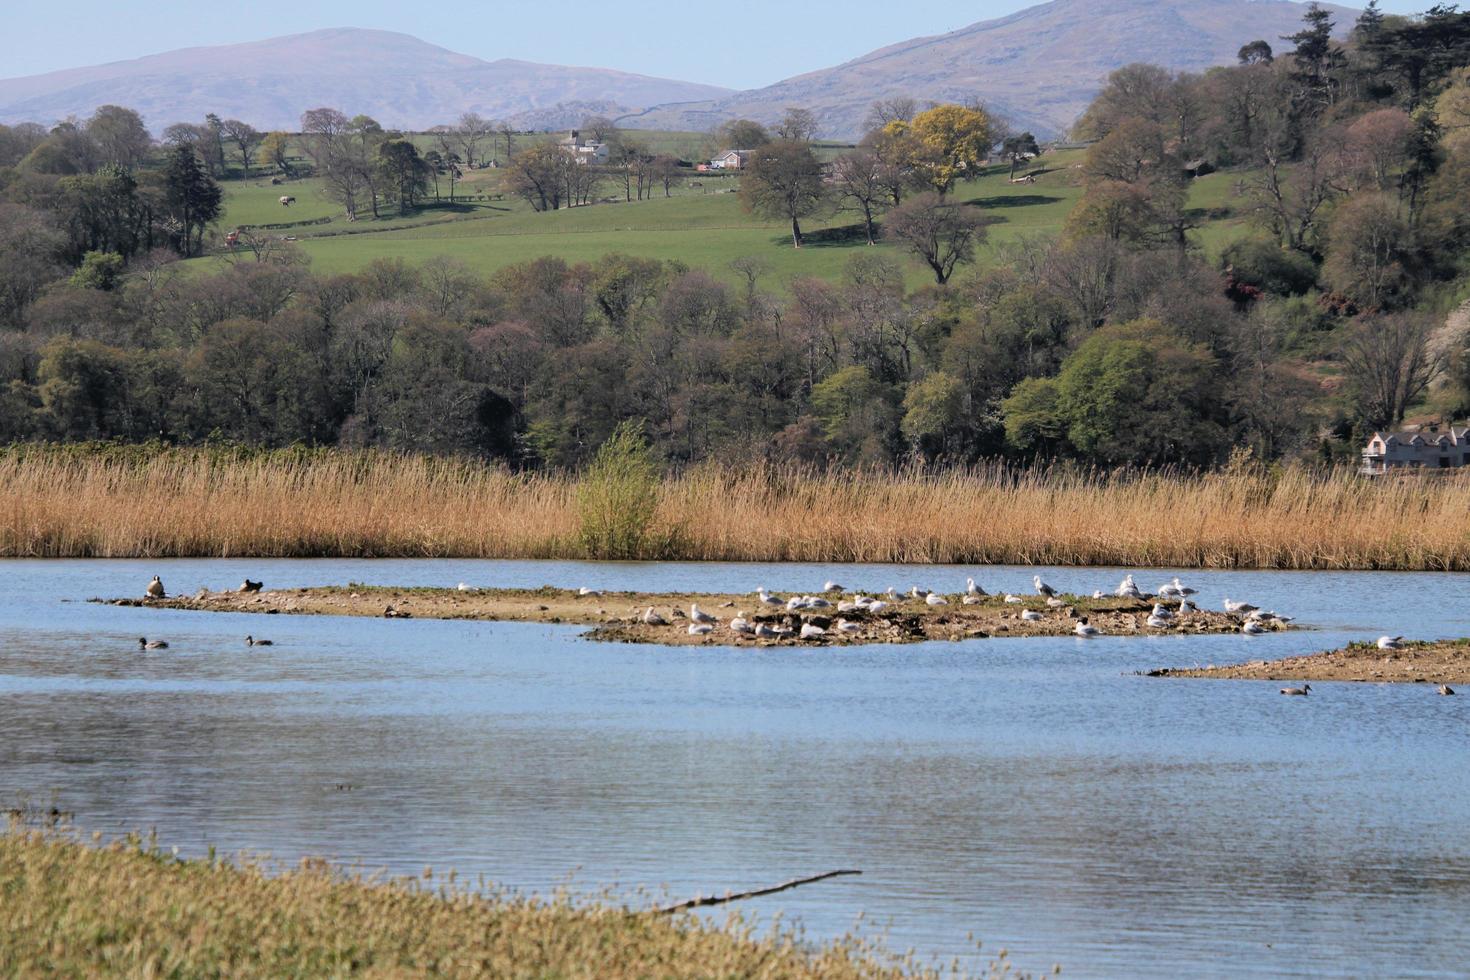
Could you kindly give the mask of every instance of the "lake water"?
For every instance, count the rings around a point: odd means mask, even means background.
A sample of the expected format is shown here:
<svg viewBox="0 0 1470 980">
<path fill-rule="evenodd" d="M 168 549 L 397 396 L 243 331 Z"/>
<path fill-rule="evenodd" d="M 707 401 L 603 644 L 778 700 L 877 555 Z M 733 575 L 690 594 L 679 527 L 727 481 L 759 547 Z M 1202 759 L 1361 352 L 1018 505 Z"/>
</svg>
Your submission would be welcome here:
<svg viewBox="0 0 1470 980">
<path fill-rule="evenodd" d="M 827 577 L 868 588 L 923 586 L 958 592 L 969 573 L 991 589 L 1028 590 L 1033 569 L 421 561 L 0 561 L 0 804 L 23 795 L 73 811 L 81 828 L 109 833 L 151 828 L 184 852 L 262 850 L 284 861 L 311 854 L 403 873 L 453 869 L 527 891 L 661 888 L 676 899 L 845 867 L 865 872 L 744 905 L 765 918 L 781 910 L 816 938 L 844 933 L 860 915 L 888 930 L 890 945 L 946 958 L 973 950 L 968 932 L 1030 971 L 1061 963 L 1067 976 L 1466 976 L 1470 963 L 1470 697 L 1439 698 L 1428 685 L 1315 684 L 1312 698 L 1282 698 L 1269 683 L 1148 679 L 1136 670 L 1294 655 L 1392 632 L 1425 639 L 1470 635 L 1470 575 L 1180 572 L 1214 608 L 1225 594 L 1294 614 L 1313 630 L 1261 637 L 1026 639 L 829 650 L 661 648 L 584 642 L 575 627 L 194 613 L 93 606 L 84 599 L 138 594 L 155 571 L 172 591 L 235 587 L 247 574 L 274 587 L 348 583 L 706 590 L 817 589 Z M 1115 586 L 1121 571 L 1070 568 L 1043 573 L 1054 586 L 1079 593 Z M 171 650 L 140 654 L 137 636 L 167 638 Z M 270 637 L 276 646 L 246 649 L 245 633 Z M 1140 573 L 1148 590 L 1176 573 Z"/>
</svg>

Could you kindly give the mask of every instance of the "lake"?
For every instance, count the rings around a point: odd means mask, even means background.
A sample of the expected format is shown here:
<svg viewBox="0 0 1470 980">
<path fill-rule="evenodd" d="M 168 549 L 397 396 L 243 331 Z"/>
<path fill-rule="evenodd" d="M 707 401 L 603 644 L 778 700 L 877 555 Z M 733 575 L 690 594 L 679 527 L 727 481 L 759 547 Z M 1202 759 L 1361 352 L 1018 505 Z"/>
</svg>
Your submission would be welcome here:
<svg viewBox="0 0 1470 980">
<path fill-rule="evenodd" d="M 526 891 L 653 892 L 676 900 L 845 867 L 864 871 L 749 903 L 749 912 L 800 920 L 812 938 L 843 934 L 860 915 L 893 946 L 947 959 L 985 945 L 973 967 L 1005 947 L 1018 967 L 1038 971 L 1062 963 L 1065 976 L 1465 976 L 1470 958 L 1470 697 L 1439 698 L 1429 685 L 1314 684 L 1310 699 L 1279 697 L 1276 683 L 1144 678 L 1137 670 L 1287 656 L 1390 633 L 1421 639 L 1470 636 L 1470 575 L 1150 571 L 1136 577 L 1148 591 L 1179 573 L 1211 609 L 1227 594 L 1293 615 L 1310 630 L 1263 636 L 1026 639 L 840 649 L 667 648 L 585 642 L 575 626 L 165 612 L 87 604 L 88 597 L 138 596 L 155 572 L 172 592 L 233 588 L 247 575 L 273 588 L 328 584 L 556 586 L 649 590 L 817 590 L 827 578 L 866 588 L 961 590 L 968 574 L 990 590 L 1029 591 L 1033 568 L 571 563 L 468 561 L 196 561 L 0 561 L 0 804 L 22 797 L 75 812 L 79 827 L 109 834 L 152 828 L 183 853 L 264 851 L 285 862 L 309 854 L 404 874 L 452 869 Z M 1111 590 L 1122 570 L 1060 568 L 1042 576 L 1064 591 Z M 166 638 L 170 650 L 140 653 L 136 637 Z M 276 644 L 247 649 L 247 632 Z"/>
</svg>

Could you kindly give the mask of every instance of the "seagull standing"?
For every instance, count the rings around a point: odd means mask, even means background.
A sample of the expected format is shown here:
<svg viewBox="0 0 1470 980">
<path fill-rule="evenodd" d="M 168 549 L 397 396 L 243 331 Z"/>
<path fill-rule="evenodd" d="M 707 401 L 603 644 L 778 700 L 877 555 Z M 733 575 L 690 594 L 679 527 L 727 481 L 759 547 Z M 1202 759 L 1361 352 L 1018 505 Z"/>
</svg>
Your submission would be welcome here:
<svg viewBox="0 0 1470 980">
<path fill-rule="evenodd" d="M 771 605 L 783 605 L 785 601 L 776 596 L 770 594 L 764 587 L 760 587 L 757 591 L 759 601 L 764 604 Z"/>
<path fill-rule="evenodd" d="M 989 594 L 976 584 L 975 580 L 972 577 L 967 579 L 966 595 L 974 597 L 984 597 Z"/>
<path fill-rule="evenodd" d="M 1038 594 L 1049 597 L 1055 597 L 1057 593 L 1055 589 L 1040 579 L 1039 574 L 1033 577 L 1034 587 Z"/>
</svg>

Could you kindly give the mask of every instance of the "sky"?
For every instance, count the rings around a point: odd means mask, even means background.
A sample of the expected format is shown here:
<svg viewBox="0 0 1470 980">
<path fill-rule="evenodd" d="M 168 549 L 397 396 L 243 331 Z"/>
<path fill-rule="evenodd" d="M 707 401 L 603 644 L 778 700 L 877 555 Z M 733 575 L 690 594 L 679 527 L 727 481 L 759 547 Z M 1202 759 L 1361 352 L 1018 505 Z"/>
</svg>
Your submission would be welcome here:
<svg viewBox="0 0 1470 980">
<path fill-rule="evenodd" d="M 400 31 L 458 52 L 490 60 L 507 57 L 548 63 L 603 67 L 742 89 L 760 87 L 790 76 L 836 64 L 880 47 L 916 36 L 940 33 L 1024 9 L 1036 0 L 752 0 L 684 5 L 664 0 L 439 0 L 427 3 L 370 0 L 70 0 L 61 21 L 53 5 L 26 0 L 3 0 L 0 79 L 138 57 L 183 47 L 235 43 L 331 27 L 356 27 Z M 1432 5 L 1432 0 L 1379 0 L 1385 12 L 1410 13 Z"/>
</svg>

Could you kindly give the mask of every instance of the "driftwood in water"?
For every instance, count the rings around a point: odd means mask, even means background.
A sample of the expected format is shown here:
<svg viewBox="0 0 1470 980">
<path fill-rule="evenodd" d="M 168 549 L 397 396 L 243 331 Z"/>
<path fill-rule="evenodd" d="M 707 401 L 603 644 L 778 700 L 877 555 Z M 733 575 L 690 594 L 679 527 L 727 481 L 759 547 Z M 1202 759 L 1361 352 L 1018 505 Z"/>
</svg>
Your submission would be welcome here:
<svg viewBox="0 0 1470 980">
<path fill-rule="evenodd" d="M 703 897 L 652 910 L 657 914 L 670 914 L 694 908 L 717 905 L 745 899 L 769 895 L 838 876 L 861 875 L 861 870 L 835 870 L 808 877 L 794 879 L 775 886 L 738 893 L 727 893 L 721 897 Z"/>
</svg>

